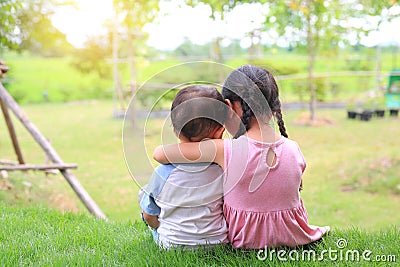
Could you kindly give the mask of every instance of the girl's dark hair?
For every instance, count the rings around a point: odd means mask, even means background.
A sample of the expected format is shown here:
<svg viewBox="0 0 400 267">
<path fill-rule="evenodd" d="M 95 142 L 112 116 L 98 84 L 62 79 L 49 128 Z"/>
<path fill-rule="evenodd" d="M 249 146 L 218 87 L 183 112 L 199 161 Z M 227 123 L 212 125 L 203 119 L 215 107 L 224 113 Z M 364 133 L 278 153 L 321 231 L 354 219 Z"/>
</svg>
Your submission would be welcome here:
<svg viewBox="0 0 400 267">
<path fill-rule="evenodd" d="M 267 70 L 258 66 L 248 65 L 243 65 L 229 74 L 224 83 L 222 91 L 222 94 L 225 99 L 228 99 L 232 102 L 239 101 L 241 105 L 243 112 L 241 119 L 243 124 L 241 126 L 236 136 L 237 137 L 245 133 L 249 129 L 251 121 L 254 117 L 267 120 L 273 115 L 277 121 L 281 135 L 285 137 L 288 137 L 282 116 L 281 107 L 281 103 L 279 99 L 279 90 L 273 75 Z"/>
<path fill-rule="evenodd" d="M 221 94 L 214 87 L 207 85 L 189 85 L 180 90 L 175 97 L 171 107 L 171 119 L 174 130 L 178 135 L 181 134 L 190 140 L 192 138 L 203 139 L 208 137 L 216 127 L 223 127 L 227 112 L 227 107 Z"/>
</svg>

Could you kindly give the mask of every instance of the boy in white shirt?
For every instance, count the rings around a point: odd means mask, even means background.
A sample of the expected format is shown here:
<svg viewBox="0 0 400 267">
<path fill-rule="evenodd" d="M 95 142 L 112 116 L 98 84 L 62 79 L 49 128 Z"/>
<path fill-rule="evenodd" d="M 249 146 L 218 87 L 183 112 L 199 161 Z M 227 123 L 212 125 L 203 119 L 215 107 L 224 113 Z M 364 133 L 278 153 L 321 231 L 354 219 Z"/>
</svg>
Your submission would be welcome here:
<svg viewBox="0 0 400 267">
<path fill-rule="evenodd" d="M 192 249 L 200 246 L 210 246 L 222 243 L 227 243 L 227 225 L 223 213 L 223 171 L 219 165 L 207 163 L 195 163 L 191 164 L 159 165 L 153 173 L 148 185 L 142 189 L 139 198 L 143 218 L 152 231 L 155 240 L 162 248 L 181 247 Z M 223 125 L 227 113 L 227 108 L 221 95 L 215 88 L 203 85 L 190 85 L 179 91 L 174 100 L 171 109 L 171 119 L 174 130 L 181 142 L 197 142 L 207 138 L 221 138 L 224 130 Z"/>
</svg>

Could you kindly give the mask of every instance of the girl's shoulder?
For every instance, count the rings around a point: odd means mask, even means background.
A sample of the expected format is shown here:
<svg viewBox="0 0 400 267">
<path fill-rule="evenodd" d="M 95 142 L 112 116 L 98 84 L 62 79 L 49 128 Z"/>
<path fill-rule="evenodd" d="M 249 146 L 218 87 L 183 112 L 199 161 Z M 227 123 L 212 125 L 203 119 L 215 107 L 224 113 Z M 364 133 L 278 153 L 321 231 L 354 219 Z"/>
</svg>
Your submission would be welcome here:
<svg viewBox="0 0 400 267">
<path fill-rule="evenodd" d="M 247 137 L 243 135 L 238 138 L 234 139 L 232 138 L 225 138 L 221 140 L 222 139 L 218 140 L 224 145 L 226 150 L 226 147 L 236 148 L 246 146 L 246 147 L 250 145 L 264 149 L 267 147 L 284 147 L 287 149 L 300 150 L 300 148 L 299 144 L 295 141 L 291 139 L 289 139 L 283 136 L 280 136 L 280 138 L 274 142 L 263 142 Z"/>
<path fill-rule="evenodd" d="M 300 146 L 299 145 L 295 140 L 289 139 L 285 137 L 281 137 L 285 139 L 285 145 L 294 149 L 299 150 L 300 150 Z"/>
<path fill-rule="evenodd" d="M 292 139 L 287 138 L 283 136 L 281 137 L 285 142 L 286 143 L 288 144 L 286 145 L 291 145 L 298 146 L 298 145 L 297 141 L 296 141 Z"/>
<path fill-rule="evenodd" d="M 275 147 L 281 145 L 286 142 L 291 140 L 288 139 L 282 136 L 280 136 L 274 141 L 270 142 L 266 142 L 260 141 L 243 135 L 236 139 L 227 138 L 223 140 L 226 140 L 225 143 L 227 142 L 240 144 L 244 143 L 245 144 L 252 144 L 257 146 L 264 147 L 268 146 L 271 147 Z"/>
</svg>

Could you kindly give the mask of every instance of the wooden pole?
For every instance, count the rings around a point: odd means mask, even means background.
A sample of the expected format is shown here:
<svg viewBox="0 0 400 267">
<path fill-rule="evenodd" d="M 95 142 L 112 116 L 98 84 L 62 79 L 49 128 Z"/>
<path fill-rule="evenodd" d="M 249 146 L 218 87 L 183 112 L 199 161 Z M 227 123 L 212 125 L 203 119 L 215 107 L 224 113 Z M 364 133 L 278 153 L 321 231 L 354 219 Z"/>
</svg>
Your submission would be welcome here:
<svg viewBox="0 0 400 267">
<path fill-rule="evenodd" d="M 18 142 L 15 130 L 11 119 L 9 115 L 8 109 L 5 105 L 1 99 L 0 100 L 0 105 L 5 119 L 12 142 L 14 149 L 15 152 L 17 156 L 18 161 L 20 164 L 24 164 L 24 162 L 20 147 Z"/>
<path fill-rule="evenodd" d="M 12 165 L 10 166 L 17 165 L 18 165 L 18 162 L 16 162 L 8 160 L 0 159 L 0 164 L 7 165 Z"/>
<path fill-rule="evenodd" d="M 22 164 L 18 164 L 20 165 L 15 165 L 1 166 L 0 164 L 0 171 L 3 170 L 7 171 L 26 170 L 54 170 L 59 169 L 57 170 L 72 169 L 76 169 L 78 165 L 74 164 L 56 164 L 42 165 Z"/>
<path fill-rule="evenodd" d="M 48 156 L 51 161 L 56 164 L 65 164 L 61 158 L 56 151 L 35 125 L 29 120 L 27 116 L 3 86 L 0 82 L 0 98 L 4 103 L 8 107 L 12 110 L 15 115 L 29 132 L 35 140 L 42 148 Z M 107 218 L 101 210 L 83 187 L 78 180 L 68 169 L 63 169 L 65 170 L 60 170 L 61 173 L 70 185 L 82 202 L 90 212 L 99 218 L 107 220 Z"/>
</svg>

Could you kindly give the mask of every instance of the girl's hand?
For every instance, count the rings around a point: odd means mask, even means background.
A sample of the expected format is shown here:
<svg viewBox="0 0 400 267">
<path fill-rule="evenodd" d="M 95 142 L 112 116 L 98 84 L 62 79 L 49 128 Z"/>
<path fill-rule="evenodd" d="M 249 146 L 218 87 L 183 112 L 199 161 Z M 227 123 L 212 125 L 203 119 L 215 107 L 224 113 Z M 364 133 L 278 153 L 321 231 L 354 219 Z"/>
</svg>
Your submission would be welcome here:
<svg viewBox="0 0 400 267">
<path fill-rule="evenodd" d="M 161 145 L 156 147 L 153 153 L 153 159 L 154 159 L 158 162 L 162 164 L 167 164 L 169 163 L 165 153 L 164 152 L 164 146 Z"/>
</svg>

